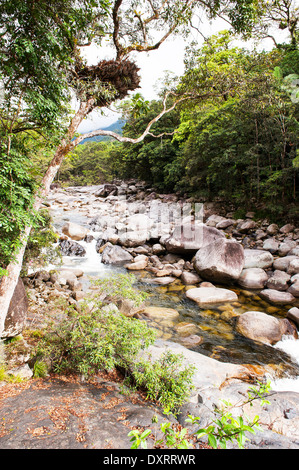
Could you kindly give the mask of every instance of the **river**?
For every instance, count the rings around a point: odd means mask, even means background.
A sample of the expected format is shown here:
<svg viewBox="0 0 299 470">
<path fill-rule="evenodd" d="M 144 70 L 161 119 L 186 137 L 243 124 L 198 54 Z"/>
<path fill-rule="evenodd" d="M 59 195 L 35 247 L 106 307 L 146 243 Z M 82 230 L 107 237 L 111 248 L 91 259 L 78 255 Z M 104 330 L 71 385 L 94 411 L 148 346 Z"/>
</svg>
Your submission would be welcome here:
<svg viewBox="0 0 299 470">
<path fill-rule="evenodd" d="M 152 275 L 145 271 L 135 272 L 137 288 L 148 293 L 148 298 L 146 302 L 149 305 L 176 309 L 180 315 L 178 319 L 170 321 L 159 321 L 147 320 L 157 332 L 158 337 L 181 343 L 186 346 L 184 336 L 180 332 L 179 326 L 184 323 L 190 333 L 195 334 L 201 337 L 201 343 L 189 348 L 193 350 L 224 362 L 261 365 L 269 369 L 270 375 L 274 363 L 276 371 L 281 370 L 281 377 L 275 380 L 270 376 L 272 389 L 299 392 L 299 341 L 291 337 L 285 337 L 273 347 L 242 337 L 235 332 L 233 327 L 226 317 L 227 312 L 238 314 L 251 310 L 263 311 L 272 307 L 276 316 L 283 316 L 285 312 L 284 308 L 275 309 L 265 301 L 260 299 L 255 291 L 248 291 L 235 287 L 230 288 L 238 294 L 238 302 L 228 303 L 201 308 L 194 302 L 185 297 L 186 287 L 178 280 L 168 286 L 157 286 L 151 282 Z M 101 211 L 101 200 L 91 197 L 92 188 L 81 188 L 77 189 L 73 188 L 71 193 L 61 191 L 56 194 L 51 194 L 49 198 L 53 220 L 53 224 L 57 232 L 61 233 L 62 226 L 68 221 L 87 226 L 93 216 Z M 86 250 L 85 256 L 79 257 L 63 256 L 63 267 L 79 268 L 84 272 L 83 283 L 83 289 L 87 291 L 91 278 L 102 278 L 118 272 L 123 274 L 127 269 L 106 265 L 101 262 L 101 255 L 96 252 L 95 245 L 98 234 L 94 232 L 94 239 L 89 243 L 83 241 L 79 242 Z"/>
</svg>

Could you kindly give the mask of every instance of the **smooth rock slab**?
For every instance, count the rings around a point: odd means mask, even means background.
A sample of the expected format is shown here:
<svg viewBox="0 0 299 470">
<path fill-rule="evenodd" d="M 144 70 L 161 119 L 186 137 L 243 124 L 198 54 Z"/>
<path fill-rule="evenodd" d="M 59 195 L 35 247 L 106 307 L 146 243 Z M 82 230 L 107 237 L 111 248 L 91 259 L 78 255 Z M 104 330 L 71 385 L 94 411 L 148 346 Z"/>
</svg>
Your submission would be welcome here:
<svg viewBox="0 0 299 470">
<path fill-rule="evenodd" d="M 238 297 L 236 293 L 230 290 L 221 288 L 213 287 L 201 287 L 189 289 L 186 293 L 187 298 L 194 301 L 199 305 L 203 305 L 219 303 L 238 300 Z"/>
<path fill-rule="evenodd" d="M 142 313 L 144 313 L 147 317 L 151 318 L 160 319 L 175 319 L 179 317 L 179 313 L 177 310 L 170 308 L 164 308 L 160 307 L 150 306 L 151 307 L 146 307 L 144 308 Z"/>
<path fill-rule="evenodd" d="M 282 305 L 292 304 L 295 300 L 295 298 L 291 293 L 278 291 L 273 289 L 265 289 L 259 293 L 260 297 L 261 297 L 271 303 Z"/>
<path fill-rule="evenodd" d="M 152 282 L 156 284 L 162 285 L 166 285 L 170 284 L 176 280 L 176 278 L 175 277 L 167 276 L 165 277 L 159 277 L 151 279 L 151 283 Z"/>
</svg>

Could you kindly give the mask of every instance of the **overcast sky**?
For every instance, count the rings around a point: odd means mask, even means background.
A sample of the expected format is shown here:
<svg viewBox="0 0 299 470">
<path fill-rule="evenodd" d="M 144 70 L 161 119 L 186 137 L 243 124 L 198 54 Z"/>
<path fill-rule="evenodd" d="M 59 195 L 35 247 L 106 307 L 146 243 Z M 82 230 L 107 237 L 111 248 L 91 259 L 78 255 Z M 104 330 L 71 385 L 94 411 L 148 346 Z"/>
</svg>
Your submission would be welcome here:
<svg viewBox="0 0 299 470">
<path fill-rule="evenodd" d="M 140 68 L 141 84 L 141 88 L 132 93 L 140 92 L 146 100 L 151 100 L 157 97 L 156 88 L 160 79 L 163 78 L 165 71 L 169 71 L 178 76 L 182 75 L 184 71 L 184 52 L 187 41 L 177 36 L 169 38 L 166 42 L 162 44 L 158 50 L 147 53 L 137 53 L 132 58 L 136 59 L 136 62 Z M 108 111 L 102 114 L 100 110 L 91 114 L 78 128 L 78 132 L 83 133 L 93 130 L 107 127 L 120 118 L 119 114 Z M 107 47 L 88 46 L 83 52 L 86 57 L 89 65 L 98 63 L 101 60 L 114 58 L 115 54 L 114 50 Z M 204 35 L 206 37 L 228 28 L 227 22 L 219 19 L 211 23 L 207 20 L 200 23 L 200 29 Z M 197 42 L 199 47 L 203 44 L 204 40 L 200 34 L 193 30 L 188 42 L 192 40 Z M 264 48 L 272 48 L 273 44 L 271 40 L 267 40 L 263 45 Z"/>
</svg>

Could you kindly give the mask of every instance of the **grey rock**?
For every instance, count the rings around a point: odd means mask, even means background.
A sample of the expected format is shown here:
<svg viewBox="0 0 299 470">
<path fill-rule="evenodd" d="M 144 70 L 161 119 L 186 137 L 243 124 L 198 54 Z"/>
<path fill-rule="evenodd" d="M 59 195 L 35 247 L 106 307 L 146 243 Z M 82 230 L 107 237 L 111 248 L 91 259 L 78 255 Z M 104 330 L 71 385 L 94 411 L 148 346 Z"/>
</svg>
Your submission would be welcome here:
<svg viewBox="0 0 299 470">
<path fill-rule="evenodd" d="M 176 226 L 172 234 L 165 242 L 166 249 L 171 253 L 179 253 L 194 254 L 201 248 L 211 243 L 220 238 L 225 238 L 224 234 L 214 227 L 211 227 L 201 223 L 193 225 L 189 224 L 185 225 L 180 225 Z"/>
<path fill-rule="evenodd" d="M 296 256 L 284 256 L 286 257 L 279 258 L 273 261 L 273 267 L 276 271 L 277 270 L 287 271 L 289 267 L 290 262 L 293 260 L 298 259 Z"/>
<path fill-rule="evenodd" d="M 277 290 L 271 289 L 265 289 L 258 294 L 264 299 L 271 303 L 279 305 L 285 305 L 294 303 L 295 299 L 295 298 L 291 293 L 287 292 L 282 292 Z"/>
<path fill-rule="evenodd" d="M 4 325 L 4 329 L 1 335 L 1 338 L 8 338 L 13 337 L 18 335 L 22 332 L 26 325 L 27 313 L 29 305 L 28 300 L 23 282 L 20 277 L 16 286 L 10 303 L 7 315 L 5 321 Z"/>
<path fill-rule="evenodd" d="M 268 344 L 274 344 L 281 340 L 284 330 L 281 321 L 274 317 L 258 311 L 249 311 L 237 317 L 236 326 L 236 331 L 240 334 L 248 338 Z"/>
<path fill-rule="evenodd" d="M 105 264 L 109 264 L 121 266 L 133 260 L 133 256 L 127 251 L 121 247 L 117 245 L 113 245 L 109 243 L 108 242 L 102 253 L 102 262 Z"/>
<path fill-rule="evenodd" d="M 250 289 L 262 289 L 265 285 L 268 279 L 268 276 L 266 272 L 261 268 L 248 268 L 243 270 L 239 278 L 238 279 L 238 284 L 243 287 Z"/>
<path fill-rule="evenodd" d="M 199 306 L 203 305 L 214 304 L 232 301 L 237 301 L 238 297 L 236 293 L 230 290 L 216 287 L 201 287 L 197 288 L 193 288 L 189 289 L 186 293 L 186 297 L 191 300 L 195 301 Z"/>
<path fill-rule="evenodd" d="M 251 249 L 245 249 L 244 252 L 244 269 L 251 268 L 260 268 L 264 269 L 272 266 L 273 262 L 273 257 L 271 253 L 267 251 L 263 250 Z"/>
<path fill-rule="evenodd" d="M 201 277 L 212 282 L 225 282 L 238 279 L 243 269 L 244 263 L 244 251 L 242 246 L 237 242 L 225 238 L 221 238 L 207 245 L 198 250 L 194 258 L 194 268 Z"/>
<path fill-rule="evenodd" d="M 279 243 L 278 241 L 272 238 L 268 238 L 270 239 L 265 240 L 263 244 L 263 250 L 268 251 L 273 254 L 274 253 L 275 253 L 278 251 Z"/>
<path fill-rule="evenodd" d="M 290 308 L 287 313 L 287 318 L 293 321 L 297 326 L 299 329 L 299 308 L 295 307 Z"/>
<path fill-rule="evenodd" d="M 274 289 L 280 291 L 285 291 L 287 290 L 289 286 L 289 282 L 291 278 L 291 276 L 285 272 L 279 270 L 275 270 L 272 276 L 271 274 L 270 276 L 267 283 L 267 288 L 272 289 Z"/>
</svg>

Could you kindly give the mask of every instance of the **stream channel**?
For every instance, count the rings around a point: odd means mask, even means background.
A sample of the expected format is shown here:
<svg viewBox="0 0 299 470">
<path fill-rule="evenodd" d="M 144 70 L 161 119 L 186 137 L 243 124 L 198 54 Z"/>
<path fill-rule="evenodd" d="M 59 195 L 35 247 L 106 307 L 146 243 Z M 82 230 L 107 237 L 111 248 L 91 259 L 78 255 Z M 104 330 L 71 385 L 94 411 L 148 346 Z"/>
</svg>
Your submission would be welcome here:
<svg viewBox="0 0 299 470">
<path fill-rule="evenodd" d="M 151 283 L 152 275 L 146 271 L 135 271 L 137 289 L 149 293 L 146 305 L 176 309 L 180 315 L 178 319 L 159 322 L 147 319 L 151 327 L 156 329 L 158 337 L 179 343 L 197 352 L 214 358 L 222 362 L 260 365 L 270 370 L 274 364 L 276 369 L 282 372 L 280 378 L 273 379 L 270 375 L 272 389 L 279 391 L 292 391 L 299 392 L 299 340 L 292 337 L 285 337 L 273 346 L 260 343 L 243 337 L 235 332 L 233 327 L 225 318 L 225 312 L 232 310 L 239 314 L 252 310 L 271 312 L 271 308 L 274 315 L 283 317 L 286 312 L 283 308 L 276 309 L 258 296 L 256 291 L 246 291 L 234 286 L 229 288 L 238 294 L 238 302 L 228 303 L 201 308 L 194 302 L 185 297 L 186 287 L 178 280 L 167 286 L 159 286 Z M 99 214 L 101 210 L 101 200 L 92 197 L 91 187 L 87 188 L 73 188 L 71 193 L 60 191 L 50 194 L 48 199 L 55 229 L 60 235 L 63 224 L 67 222 L 73 222 L 87 227 L 92 217 Z M 90 243 L 79 241 L 86 251 L 85 256 L 63 256 L 61 267 L 78 268 L 84 272 L 83 281 L 83 290 L 87 290 L 90 284 L 90 279 L 107 277 L 117 273 L 124 273 L 129 272 L 124 268 L 106 265 L 101 262 L 101 255 L 96 252 L 95 246 L 98 234 L 93 232 L 94 239 Z M 184 342 L 184 337 L 178 331 L 178 325 L 183 322 L 188 323 L 189 334 L 196 334 L 202 338 L 200 344 L 189 347 Z M 57 267 L 51 264 L 50 268 Z"/>
</svg>

